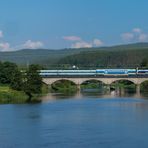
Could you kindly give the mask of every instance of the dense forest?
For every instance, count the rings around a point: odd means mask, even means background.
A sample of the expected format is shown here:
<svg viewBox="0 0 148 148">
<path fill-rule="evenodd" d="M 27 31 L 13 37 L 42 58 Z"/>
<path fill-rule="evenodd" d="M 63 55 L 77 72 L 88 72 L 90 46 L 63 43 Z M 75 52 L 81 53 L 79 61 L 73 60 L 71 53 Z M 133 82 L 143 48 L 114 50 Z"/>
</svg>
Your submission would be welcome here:
<svg viewBox="0 0 148 148">
<path fill-rule="evenodd" d="M 0 52 L 0 61 L 8 61 L 13 62 L 17 64 L 22 67 L 25 67 L 30 64 L 39 64 L 43 66 L 44 68 L 49 69 L 58 69 L 60 68 L 71 69 L 73 65 L 81 69 L 94 68 L 124 68 L 147 67 L 148 65 L 148 43 L 138 43 L 134 44 L 124 45 L 108 47 L 92 48 L 70 49 L 53 50 L 43 49 L 37 49 L 35 50 L 27 49 L 11 52 Z"/>
<path fill-rule="evenodd" d="M 146 68 L 148 65 L 148 49 L 137 49 L 135 50 L 130 50 L 112 51 L 96 51 L 82 52 L 78 54 L 70 56 L 68 56 L 59 60 L 58 64 L 67 64 L 76 65 L 81 68 L 87 68 L 85 67 L 91 68 L 95 67 L 102 68 L 130 68 L 141 67 Z"/>
</svg>

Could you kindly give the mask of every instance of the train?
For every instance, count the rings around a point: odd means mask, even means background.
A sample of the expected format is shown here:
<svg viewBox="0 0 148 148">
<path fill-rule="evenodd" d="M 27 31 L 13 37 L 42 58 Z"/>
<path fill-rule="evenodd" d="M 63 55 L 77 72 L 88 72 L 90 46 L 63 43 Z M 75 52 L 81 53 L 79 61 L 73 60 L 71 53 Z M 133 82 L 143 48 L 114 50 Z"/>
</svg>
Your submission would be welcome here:
<svg viewBox="0 0 148 148">
<path fill-rule="evenodd" d="M 137 69 L 104 69 L 88 70 L 40 70 L 40 75 L 44 77 L 49 76 L 124 76 L 122 75 L 126 76 L 141 75 L 148 75 L 148 69 L 141 69 L 135 68 Z"/>
</svg>

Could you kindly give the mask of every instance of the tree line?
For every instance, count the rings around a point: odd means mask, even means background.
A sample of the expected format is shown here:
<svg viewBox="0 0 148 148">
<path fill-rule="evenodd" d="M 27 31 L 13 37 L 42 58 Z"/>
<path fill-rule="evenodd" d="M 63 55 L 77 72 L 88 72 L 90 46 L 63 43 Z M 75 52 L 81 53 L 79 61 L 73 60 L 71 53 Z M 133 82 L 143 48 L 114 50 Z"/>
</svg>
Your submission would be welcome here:
<svg viewBox="0 0 148 148">
<path fill-rule="evenodd" d="M 57 64 L 65 65 L 69 64 L 70 65 L 75 65 L 80 68 L 86 67 L 95 68 L 137 68 L 135 67 L 144 68 L 148 68 L 148 49 L 143 49 L 139 50 L 139 49 L 137 50 L 127 50 L 111 51 L 106 50 L 94 51 L 87 51 L 65 57 L 59 60 Z"/>
<path fill-rule="evenodd" d="M 19 68 L 15 63 L 7 62 L 0 62 L 0 85 L 8 85 L 14 90 L 21 91 L 25 92 L 25 93 L 28 97 L 28 101 L 31 101 L 31 99 L 33 96 L 33 94 L 37 94 L 41 93 L 42 83 L 42 79 L 39 74 L 38 71 L 40 68 L 38 65 L 29 65 L 29 66 L 26 70 L 22 71 Z"/>
</svg>

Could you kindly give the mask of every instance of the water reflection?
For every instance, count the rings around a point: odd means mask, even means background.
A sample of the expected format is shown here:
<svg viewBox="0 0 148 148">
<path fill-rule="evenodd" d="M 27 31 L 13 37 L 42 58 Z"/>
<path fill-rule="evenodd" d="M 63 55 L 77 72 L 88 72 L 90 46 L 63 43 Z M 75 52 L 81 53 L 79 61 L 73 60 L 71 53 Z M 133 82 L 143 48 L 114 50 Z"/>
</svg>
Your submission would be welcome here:
<svg viewBox="0 0 148 148">
<path fill-rule="evenodd" d="M 72 98 L 75 99 L 90 98 L 90 97 L 93 98 L 128 98 L 126 97 L 131 98 L 146 98 L 144 99 L 148 98 L 148 92 L 144 92 L 142 93 L 141 91 L 141 93 L 134 91 L 136 90 L 125 89 L 109 90 L 107 91 L 95 89 L 86 89 L 84 90 L 83 90 L 71 93 L 50 93 L 47 95 L 43 97 L 42 98 L 43 102 L 49 101 L 49 100 L 66 99 Z"/>
<path fill-rule="evenodd" d="M 134 91 L 111 91 L 85 90 L 70 94 L 66 94 L 58 93 L 49 94 L 42 99 L 47 103 L 32 104 L 14 105 L 5 105 L 1 106 L 0 111 L 0 148 L 39 148 L 43 147 L 48 148 L 84 148 L 82 147 L 89 148 L 91 147 L 96 148 L 100 147 L 103 148 L 140 148 L 138 147 L 147 148 L 148 146 L 147 136 L 148 130 L 148 100 L 144 99 L 138 99 L 139 97 Z M 147 98 L 147 93 L 141 93 L 140 98 Z M 132 97 L 136 95 L 136 98 Z"/>
</svg>

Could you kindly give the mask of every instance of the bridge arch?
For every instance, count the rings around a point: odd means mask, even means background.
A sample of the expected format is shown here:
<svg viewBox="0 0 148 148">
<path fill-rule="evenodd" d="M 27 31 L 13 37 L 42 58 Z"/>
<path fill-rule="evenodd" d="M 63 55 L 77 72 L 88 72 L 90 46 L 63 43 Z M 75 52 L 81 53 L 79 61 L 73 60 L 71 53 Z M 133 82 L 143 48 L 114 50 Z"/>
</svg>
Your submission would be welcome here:
<svg viewBox="0 0 148 148">
<path fill-rule="evenodd" d="M 59 79 L 52 81 L 53 82 L 49 85 L 52 85 L 57 82 L 60 81 L 67 81 L 71 82 L 76 85 L 78 84 L 73 80 L 71 79 L 61 78 L 63 79 Z"/>
<path fill-rule="evenodd" d="M 112 84 L 116 82 L 123 81 L 127 81 L 132 83 L 136 85 L 138 83 L 134 80 L 126 78 L 128 79 L 125 79 L 122 78 L 120 79 L 113 80 L 109 83 Z"/>
<path fill-rule="evenodd" d="M 65 79 L 58 79 L 54 81 L 52 81 L 51 85 L 50 83 L 50 88 L 57 91 L 63 90 L 67 91 L 72 90 L 77 90 L 77 86 L 75 82 L 75 81 L 67 79 L 63 78 Z"/>
<path fill-rule="evenodd" d="M 141 87 L 143 91 L 147 91 L 148 87 L 148 80 L 143 81 L 140 85 L 140 87 Z"/>
<path fill-rule="evenodd" d="M 61 80 L 65 80 L 70 81 L 77 85 L 80 85 L 86 81 L 90 81 L 94 80 L 99 81 L 107 85 L 111 85 L 113 82 L 122 80 L 129 81 L 135 84 L 135 85 L 139 85 L 144 82 L 148 80 L 148 78 L 129 78 L 131 77 L 127 78 L 129 77 L 125 78 L 117 78 L 119 77 L 109 78 L 105 77 L 99 78 L 96 77 L 92 78 L 86 77 L 88 78 L 73 78 L 75 77 L 67 78 L 61 78 L 63 77 L 59 78 L 60 77 L 56 78 L 52 77 L 54 78 L 42 78 L 42 81 L 48 85 L 50 85 L 56 82 L 57 81 Z"/>
<path fill-rule="evenodd" d="M 145 79 L 140 81 L 140 85 L 146 82 L 148 82 L 148 79 Z"/>
<path fill-rule="evenodd" d="M 81 85 L 88 81 L 88 82 L 91 81 L 89 82 L 94 81 L 99 82 L 103 84 L 106 84 L 103 80 L 92 78 L 88 79 L 86 79 L 82 81 L 81 81 L 80 85 Z"/>
</svg>

